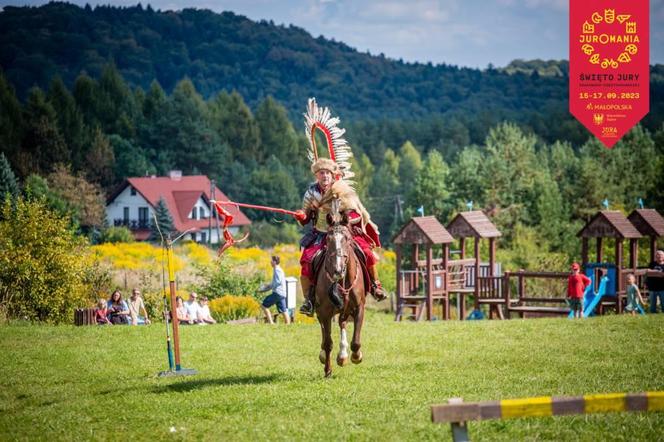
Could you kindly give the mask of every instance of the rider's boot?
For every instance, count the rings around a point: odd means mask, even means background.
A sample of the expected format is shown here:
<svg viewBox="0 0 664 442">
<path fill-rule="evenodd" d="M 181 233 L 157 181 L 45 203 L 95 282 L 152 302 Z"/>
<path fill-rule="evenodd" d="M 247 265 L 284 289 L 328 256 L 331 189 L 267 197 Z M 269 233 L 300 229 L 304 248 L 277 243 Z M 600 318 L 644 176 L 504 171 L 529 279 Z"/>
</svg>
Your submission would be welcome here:
<svg viewBox="0 0 664 442">
<path fill-rule="evenodd" d="M 367 268 L 371 281 L 371 293 L 377 301 L 382 301 L 387 297 L 385 292 L 380 281 L 377 279 L 375 266 L 371 266 Z"/>
<path fill-rule="evenodd" d="M 314 288 L 310 281 L 308 277 L 302 275 L 300 279 L 303 294 L 305 298 L 304 302 L 300 308 L 299 312 L 311 318 L 314 314 Z"/>
</svg>

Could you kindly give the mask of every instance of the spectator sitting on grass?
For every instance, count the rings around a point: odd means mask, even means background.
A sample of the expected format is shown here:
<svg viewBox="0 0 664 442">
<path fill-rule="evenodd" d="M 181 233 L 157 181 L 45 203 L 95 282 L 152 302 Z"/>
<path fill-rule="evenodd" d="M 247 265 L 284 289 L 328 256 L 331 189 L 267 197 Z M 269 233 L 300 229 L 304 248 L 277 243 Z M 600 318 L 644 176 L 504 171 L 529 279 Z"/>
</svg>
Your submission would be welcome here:
<svg viewBox="0 0 664 442">
<path fill-rule="evenodd" d="M 186 310 L 188 318 L 187 323 L 192 324 L 199 323 L 198 317 L 198 313 L 200 309 L 200 306 L 197 300 L 197 295 L 195 292 L 191 292 L 189 296 L 189 300 L 183 304 Z"/>
<path fill-rule="evenodd" d="M 97 304 L 97 308 L 95 310 L 95 317 L 97 325 L 113 325 L 107 316 L 108 310 L 107 303 L 103 299 L 99 299 Z"/>
<path fill-rule="evenodd" d="M 151 324 L 142 298 L 138 289 L 134 288 L 131 295 L 129 303 L 129 309 L 131 321 L 131 325 L 144 325 Z M 141 309 L 143 313 L 143 317 L 140 314 Z"/>
<path fill-rule="evenodd" d="M 129 318 L 130 312 L 127 304 L 122 298 L 122 296 L 119 290 L 115 290 L 112 294 L 110 298 L 107 302 L 108 313 L 111 323 L 118 325 L 122 324 L 123 325 L 129 324 Z"/>
<path fill-rule="evenodd" d="M 184 306 L 184 302 L 182 298 L 183 297 L 177 296 L 176 299 L 176 312 L 178 321 L 183 324 L 188 324 L 189 322 L 189 318 L 186 307 Z"/>
<path fill-rule="evenodd" d="M 198 317 L 199 323 L 204 324 L 215 324 L 217 321 L 211 316 L 209 307 L 208 303 L 208 299 L 206 296 L 202 296 L 200 302 L 200 307 L 198 313 Z"/>
</svg>

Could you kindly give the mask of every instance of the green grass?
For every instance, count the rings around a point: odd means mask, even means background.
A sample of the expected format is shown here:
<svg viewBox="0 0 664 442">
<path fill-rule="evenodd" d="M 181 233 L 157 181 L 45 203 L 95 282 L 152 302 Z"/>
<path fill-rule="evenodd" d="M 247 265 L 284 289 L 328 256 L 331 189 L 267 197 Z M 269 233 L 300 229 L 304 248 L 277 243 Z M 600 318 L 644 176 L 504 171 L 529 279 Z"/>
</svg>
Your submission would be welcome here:
<svg viewBox="0 0 664 442">
<path fill-rule="evenodd" d="M 574 321 L 555 319 L 462 322 L 396 323 L 384 314 L 372 313 L 367 316 L 363 338 L 364 362 L 357 366 L 335 367 L 332 379 L 324 379 L 318 356 L 320 334 L 318 325 L 227 325 L 181 328 L 182 366 L 199 370 L 196 377 L 156 378 L 156 374 L 167 367 L 163 324 L 144 327 L 2 326 L 0 332 L 0 440 L 141 439 L 270 440 L 274 439 L 357 440 L 448 440 L 449 426 L 430 423 L 430 406 L 455 396 L 470 401 L 546 395 L 578 395 L 586 393 L 633 392 L 664 389 L 664 315 L 641 317 L 613 316 Z M 475 440 L 658 440 L 664 436 L 664 413 L 624 413 L 470 423 L 470 435 Z"/>
</svg>

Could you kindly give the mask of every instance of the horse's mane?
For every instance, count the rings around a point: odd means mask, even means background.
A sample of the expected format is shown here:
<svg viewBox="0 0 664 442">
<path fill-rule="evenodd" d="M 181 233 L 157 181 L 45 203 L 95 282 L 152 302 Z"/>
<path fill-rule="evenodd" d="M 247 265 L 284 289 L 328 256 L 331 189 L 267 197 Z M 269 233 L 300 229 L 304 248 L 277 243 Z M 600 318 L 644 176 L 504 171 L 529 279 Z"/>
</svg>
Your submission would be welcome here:
<svg viewBox="0 0 664 442">
<path fill-rule="evenodd" d="M 379 228 L 372 222 L 368 212 L 361 202 L 355 190 L 349 183 L 344 180 L 338 180 L 333 183 L 323 196 L 320 206 L 326 209 L 327 212 L 330 212 L 331 204 L 334 199 L 339 199 L 340 203 L 339 210 L 343 212 L 350 210 L 354 210 L 361 216 L 362 222 L 362 228 L 364 231 L 366 225 L 371 224 L 377 233 Z"/>
</svg>

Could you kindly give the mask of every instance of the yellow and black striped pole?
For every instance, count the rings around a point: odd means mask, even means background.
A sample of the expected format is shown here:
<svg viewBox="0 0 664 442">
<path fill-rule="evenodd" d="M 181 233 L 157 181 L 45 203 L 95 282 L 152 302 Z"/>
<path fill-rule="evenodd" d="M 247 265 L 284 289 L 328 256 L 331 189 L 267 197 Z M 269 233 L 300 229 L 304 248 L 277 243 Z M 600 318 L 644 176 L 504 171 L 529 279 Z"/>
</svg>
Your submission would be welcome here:
<svg viewBox="0 0 664 442">
<path fill-rule="evenodd" d="M 458 441 L 468 440 L 466 422 L 473 420 L 506 419 L 530 417 L 545 417 L 549 416 L 583 414 L 632 411 L 664 411 L 664 391 L 654 391 L 653 392 L 597 394 L 567 397 L 560 397 L 550 396 L 466 403 L 457 398 L 449 400 L 448 404 L 432 406 L 432 422 L 437 423 L 452 423 L 453 440 Z"/>
</svg>

